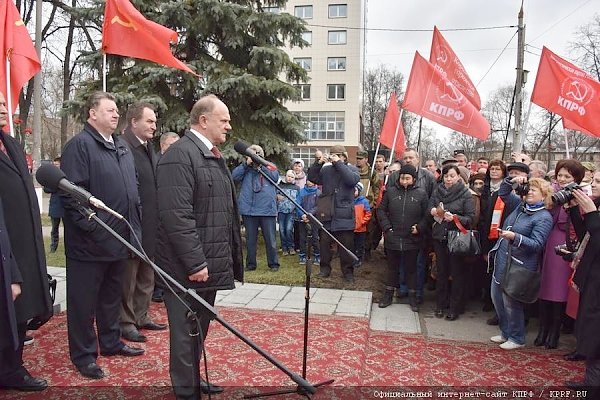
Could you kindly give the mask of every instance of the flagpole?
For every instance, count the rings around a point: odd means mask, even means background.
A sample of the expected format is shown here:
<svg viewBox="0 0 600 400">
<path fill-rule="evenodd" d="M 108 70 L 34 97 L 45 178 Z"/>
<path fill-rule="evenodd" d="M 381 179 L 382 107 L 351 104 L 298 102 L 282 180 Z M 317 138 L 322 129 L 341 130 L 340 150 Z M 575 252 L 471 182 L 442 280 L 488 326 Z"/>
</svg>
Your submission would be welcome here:
<svg viewBox="0 0 600 400">
<path fill-rule="evenodd" d="M 564 133 L 565 142 L 566 158 L 569 159 L 571 158 L 570 155 L 569 145 L 568 140 L 568 131 Z"/>
<path fill-rule="evenodd" d="M 401 112 L 399 117 L 398 120 L 395 132 L 394 139 L 392 145 L 392 150 L 390 156 L 389 165 L 391 165 L 393 158 L 395 154 L 395 148 L 397 140 L 400 125 L 402 120 L 402 116 L 405 109 L 401 109 Z"/>
<path fill-rule="evenodd" d="M 523 122 L 522 129 L 522 134 L 521 134 L 519 139 L 521 143 L 520 144 L 519 148 L 522 149 L 525 142 L 525 139 L 527 134 L 528 126 L 528 122 L 531 112 L 532 104 L 533 104 L 530 100 L 527 113 Z M 513 146 L 514 148 L 514 144 L 513 142 Z"/>
<path fill-rule="evenodd" d="M 365 198 L 368 194 L 370 189 L 371 182 L 371 178 L 374 172 L 375 168 L 375 161 L 379 152 L 381 143 L 378 141 L 375 154 L 373 158 L 373 162 L 371 168 L 369 179 L 366 192 L 365 193 Z"/>
<path fill-rule="evenodd" d="M 105 92 L 107 91 L 106 78 L 106 66 L 107 60 L 106 53 L 103 53 L 102 71 L 103 77 L 103 91 Z"/>
<path fill-rule="evenodd" d="M 8 118 L 9 132 L 10 136 L 15 137 L 14 131 L 13 120 L 13 115 L 12 108 L 13 110 L 11 91 L 11 84 L 10 75 L 11 77 L 10 70 L 11 72 L 10 65 L 9 55 L 6 58 L 6 81 L 7 93 L 5 94 L 8 107 Z"/>
</svg>

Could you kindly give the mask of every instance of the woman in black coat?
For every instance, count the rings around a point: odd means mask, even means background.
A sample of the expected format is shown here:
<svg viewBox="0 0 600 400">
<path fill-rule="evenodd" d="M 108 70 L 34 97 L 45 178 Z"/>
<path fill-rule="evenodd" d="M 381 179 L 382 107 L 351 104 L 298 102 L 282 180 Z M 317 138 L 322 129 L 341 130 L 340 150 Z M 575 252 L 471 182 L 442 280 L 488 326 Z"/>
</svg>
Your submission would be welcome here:
<svg viewBox="0 0 600 400">
<path fill-rule="evenodd" d="M 377 214 L 381 228 L 384 233 L 384 244 L 386 251 L 388 264 L 386 288 L 383 299 L 379 304 L 379 308 L 384 308 L 392 304 L 394 291 L 399 285 L 399 276 L 400 268 L 404 268 L 407 285 L 409 289 L 409 303 L 413 312 L 418 312 L 418 305 L 416 295 L 417 258 L 427 227 L 428 196 L 424 189 L 415 186 L 417 171 L 413 166 L 407 164 L 401 167 L 398 175 L 392 175 L 398 179 L 386 189 Z"/>
<path fill-rule="evenodd" d="M 597 398 L 600 393 L 600 334 L 600 298 L 598 294 L 600 290 L 600 239 L 600 212 L 594 202 L 581 190 L 574 190 L 574 198 L 583 214 L 583 221 L 587 234 L 581 244 L 581 258 L 573 278 L 573 283 L 579 291 L 580 297 L 575 330 L 577 341 L 577 353 L 586 357 L 586 371 L 583 383 L 567 383 L 568 387 L 587 386 L 589 398 Z M 596 173 L 592 182 L 592 195 L 600 195 L 600 173 Z"/>
<path fill-rule="evenodd" d="M 460 179 L 460 171 L 456 165 L 448 165 L 442 169 L 442 181 L 434 190 L 429 203 L 432 226 L 432 233 L 433 245 L 436 257 L 437 273 L 436 293 L 437 303 L 435 314 L 438 318 L 443 317 L 445 309 L 449 308 L 446 319 L 452 321 L 457 319 L 464 309 L 465 286 L 468 270 L 465 265 L 464 257 L 449 253 L 447 245 L 448 230 L 459 230 L 454 221 L 455 216 L 466 229 L 470 228 L 472 220 L 475 214 L 475 207 L 472 196 L 469 190 Z M 452 276 L 452 285 L 450 288 L 449 277 Z"/>
</svg>

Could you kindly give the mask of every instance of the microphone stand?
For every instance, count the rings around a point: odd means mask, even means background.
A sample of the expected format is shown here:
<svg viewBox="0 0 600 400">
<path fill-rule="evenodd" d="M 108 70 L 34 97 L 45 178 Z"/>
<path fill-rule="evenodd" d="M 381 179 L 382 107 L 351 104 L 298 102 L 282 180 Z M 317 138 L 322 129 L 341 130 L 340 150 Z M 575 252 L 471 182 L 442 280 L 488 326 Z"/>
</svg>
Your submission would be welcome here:
<svg viewBox="0 0 600 400">
<path fill-rule="evenodd" d="M 298 384 L 298 388 L 304 392 L 302 393 L 312 394 L 316 393 L 316 387 L 312 385 L 304 378 L 291 371 L 280 362 L 227 322 L 220 316 L 217 310 L 197 294 L 195 290 L 186 288 L 159 267 L 145 255 L 116 232 L 96 215 L 94 211 L 82 205 L 79 210 L 86 218 L 92 219 L 109 232 L 112 236 L 118 240 L 137 256 L 146 262 L 159 274 L 175 286 L 182 292 L 187 294 L 203 306 L 211 315 L 211 319 L 214 319 L 224 327 L 279 369 L 287 375 Z M 189 315 L 187 319 L 194 319 L 195 315 Z M 195 344 L 196 349 L 190 349 L 198 354 L 197 345 Z M 195 388 L 198 392 L 199 387 Z"/>
<path fill-rule="evenodd" d="M 312 260 L 312 240 L 313 230 L 316 226 L 319 232 L 323 232 L 336 242 L 339 247 L 348 253 L 356 263 L 359 259 L 325 228 L 321 222 L 311 213 L 307 212 L 298 202 L 285 192 L 281 188 L 261 167 L 254 164 L 253 168 L 257 171 L 285 197 L 293 203 L 309 220 L 307 223 L 307 260 L 305 270 L 305 296 L 304 319 L 303 348 L 302 371 L 302 378 L 306 379 L 308 343 L 309 321 L 310 290 L 311 286 Z M 303 386 L 298 386 L 294 389 L 282 390 L 243 396 L 247 399 L 273 396 L 296 393 L 306 397 L 313 393 L 308 393 Z M 332 384 L 335 379 L 330 379 L 313 385 L 314 389 L 326 385 Z"/>
</svg>

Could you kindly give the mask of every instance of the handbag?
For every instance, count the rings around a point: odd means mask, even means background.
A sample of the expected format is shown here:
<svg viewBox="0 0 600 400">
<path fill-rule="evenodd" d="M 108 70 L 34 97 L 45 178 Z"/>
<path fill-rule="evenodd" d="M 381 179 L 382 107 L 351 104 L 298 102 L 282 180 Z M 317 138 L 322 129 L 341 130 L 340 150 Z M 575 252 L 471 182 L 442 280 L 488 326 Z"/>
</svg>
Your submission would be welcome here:
<svg viewBox="0 0 600 400">
<path fill-rule="evenodd" d="M 509 248 L 506 268 L 501 287 L 506 294 L 513 299 L 526 304 L 534 303 L 537 299 L 539 294 L 541 282 L 541 274 L 539 268 L 539 263 L 536 271 L 532 271 L 524 267 L 512 258 L 512 245 L 509 244 Z"/>
<path fill-rule="evenodd" d="M 36 316 L 29 321 L 27 325 L 27 330 L 37 330 L 51 319 L 54 314 L 54 310 L 51 306 L 51 309 L 46 313 L 42 315 Z M 52 306 L 54 304 L 56 297 L 57 280 L 53 278 L 50 274 L 47 274 L 47 278 L 49 287 L 49 292 Z"/>
<path fill-rule="evenodd" d="M 316 209 L 315 213 L 318 220 L 322 222 L 328 222 L 333 219 L 334 213 L 335 192 L 328 194 L 322 194 L 317 197 L 316 204 Z"/>
<path fill-rule="evenodd" d="M 468 255 L 477 255 L 481 254 L 481 249 L 479 237 L 479 232 L 476 230 L 467 230 L 462 224 L 456 215 L 452 218 L 459 230 L 449 230 L 447 234 L 447 245 L 450 254 L 467 256 Z"/>
</svg>

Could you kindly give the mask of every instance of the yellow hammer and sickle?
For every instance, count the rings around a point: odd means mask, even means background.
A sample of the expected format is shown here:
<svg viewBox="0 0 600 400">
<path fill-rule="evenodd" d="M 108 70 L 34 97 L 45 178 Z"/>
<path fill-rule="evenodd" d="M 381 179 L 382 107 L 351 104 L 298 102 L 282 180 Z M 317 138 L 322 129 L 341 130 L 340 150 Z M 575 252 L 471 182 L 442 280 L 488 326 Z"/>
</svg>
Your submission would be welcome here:
<svg viewBox="0 0 600 400">
<path fill-rule="evenodd" d="M 131 22 L 127 21 L 123 21 L 119 16 L 114 16 L 111 21 L 111 24 L 117 23 L 125 27 L 133 28 L 136 32 L 138 30 L 135 24 Z"/>
<path fill-rule="evenodd" d="M 18 19 L 20 20 L 15 21 L 15 26 L 23 26 L 24 24 L 23 20 L 22 19 Z"/>
</svg>

